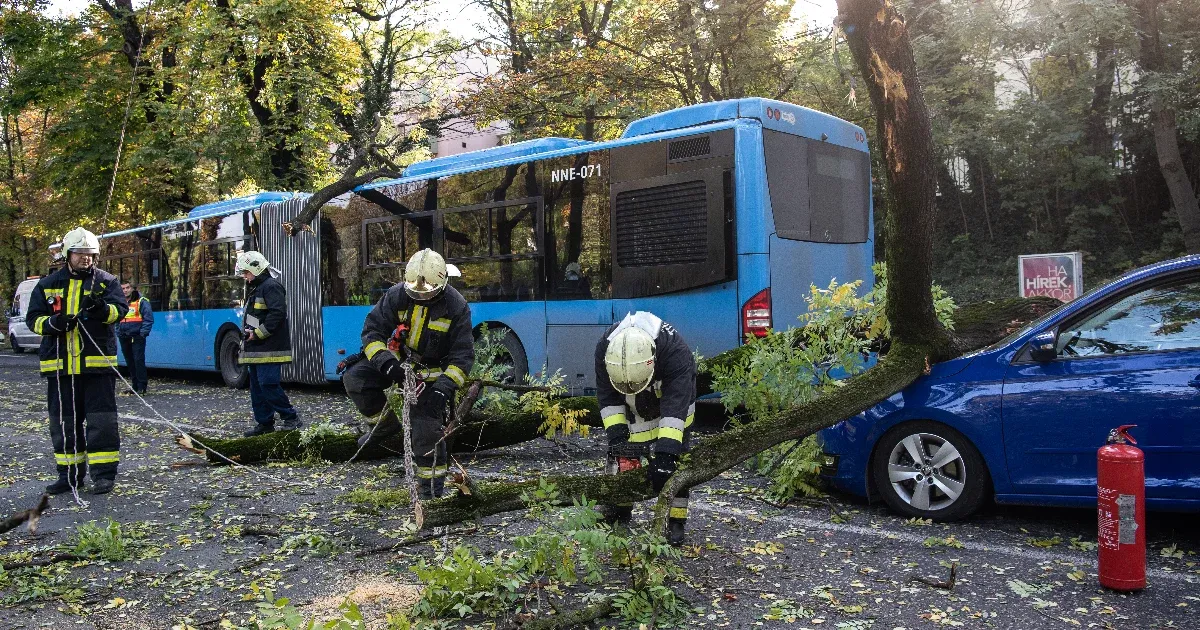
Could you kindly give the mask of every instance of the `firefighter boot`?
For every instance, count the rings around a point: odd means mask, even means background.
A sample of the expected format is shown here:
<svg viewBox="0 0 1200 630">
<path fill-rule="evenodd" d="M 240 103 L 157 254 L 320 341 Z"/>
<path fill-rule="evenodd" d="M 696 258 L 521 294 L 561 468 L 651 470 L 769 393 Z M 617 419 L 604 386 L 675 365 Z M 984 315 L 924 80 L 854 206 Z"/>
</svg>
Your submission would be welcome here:
<svg viewBox="0 0 1200 630">
<path fill-rule="evenodd" d="M 296 416 L 284 420 L 281 427 L 281 430 L 286 431 L 299 430 L 303 428 L 303 423 L 297 414 Z"/>
<path fill-rule="evenodd" d="M 685 527 L 686 521 L 683 519 L 669 519 L 668 524 L 667 541 L 671 546 L 678 547 L 683 545 L 685 538 Z"/>
<path fill-rule="evenodd" d="M 105 478 L 92 481 L 94 482 L 91 490 L 91 494 L 96 495 L 100 495 L 110 493 L 114 488 L 116 482 L 112 479 Z"/>
<path fill-rule="evenodd" d="M 401 423 L 393 410 L 388 408 L 384 414 L 376 424 L 373 430 L 359 437 L 358 442 L 359 447 L 364 447 L 368 445 L 376 445 L 393 436 L 401 432 L 403 428 Z"/>
<path fill-rule="evenodd" d="M 256 423 L 254 428 L 244 432 L 244 437 L 253 437 L 271 433 L 275 430 L 273 424 Z"/>
<path fill-rule="evenodd" d="M 86 471 L 81 469 L 74 474 L 74 484 L 72 484 L 68 473 L 60 473 L 59 479 L 45 488 L 46 494 L 55 495 L 66 493 L 71 491 L 72 485 L 78 490 L 83 489 L 86 478 Z"/>
</svg>

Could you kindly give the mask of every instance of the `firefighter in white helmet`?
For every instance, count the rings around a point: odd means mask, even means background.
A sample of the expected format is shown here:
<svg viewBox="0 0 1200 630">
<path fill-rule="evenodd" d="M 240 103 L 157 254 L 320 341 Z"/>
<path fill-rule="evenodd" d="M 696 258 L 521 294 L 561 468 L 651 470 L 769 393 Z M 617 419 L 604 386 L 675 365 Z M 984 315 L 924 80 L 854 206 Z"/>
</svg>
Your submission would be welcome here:
<svg viewBox="0 0 1200 630">
<path fill-rule="evenodd" d="M 59 480 L 45 488 L 48 493 L 57 494 L 80 488 L 86 473 L 90 469 L 93 494 L 105 494 L 113 489 L 119 461 L 119 435 L 115 392 L 116 342 L 113 325 L 127 313 L 128 306 L 116 277 L 95 267 L 99 252 L 99 240 L 93 233 L 81 227 L 68 232 L 62 240 L 67 264 L 38 282 L 31 295 L 26 320 L 30 329 L 43 336 L 39 351 L 41 373 L 47 380 L 47 398 L 50 430 Z"/>
<path fill-rule="evenodd" d="M 292 362 L 286 293 L 282 284 L 271 276 L 267 259 L 258 251 L 248 251 L 238 255 L 234 272 L 241 274 L 248 284 L 248 289 L 243 322 L 243 348 L 238 362 L 248 367 L 252 404 L 255 426 L 244 434 L 248 437 L 273 432 L 277 414 L 284 430 L 299 430 L 303 424 L 281 385 L 282 364 Z"/>
<path fill-rule="evenodd" d="M 374 429 L 359 440 L 363 445 L 376 444 L 403 430 L 398 417 L 387 404 L 386 388 L 394 383 L 403 387 L 404 377 L 403 361 L 410 361 L 418 379 L 420 392 L 410 408 L 413 454 L 418 476 L 419 498 L 425 500 L 441 497 L 448 469 L 446 444 L 442 434 L 447 408 L 453 401 L 456 390 L 462 386 L 474 363 L 474 349 L 470 307 L 464 297 L 449 284 L 448 267 L 441 255 L 430 249 L 423 249 L 412 256 L 406 265 L 403 282 L 391 287 L 367 316 L 361 334 L 363 349 L 357 360 L 348 359 L 343 381 L 350 398 L 365 416 L 374 417 L 383 412 Z"/>
<path fill-rule="evenodd" d="M 613 474 L 640 467 L 642 456 L 648 456 L 650 463 L 648 474 L 655 490 L 659 492 L 676 469 L 680 455 L 687 451 L 694 417 L 696 390 L 696 367 L 692 352 L 678 331 L 652 313 L 640 311 L 629 315 L 607 330 L 597 345 L 595 356 L 597 393 L 603 423 L 609 444 L 607 472 Z M 685 490 L 676 497 L 669 513 L 668 541 L 674 545 L 683 544 L 689 492 Z M 631 516 L 632 504 L 605 507 L 610 519 L 625 521 Z"/>
</svg>

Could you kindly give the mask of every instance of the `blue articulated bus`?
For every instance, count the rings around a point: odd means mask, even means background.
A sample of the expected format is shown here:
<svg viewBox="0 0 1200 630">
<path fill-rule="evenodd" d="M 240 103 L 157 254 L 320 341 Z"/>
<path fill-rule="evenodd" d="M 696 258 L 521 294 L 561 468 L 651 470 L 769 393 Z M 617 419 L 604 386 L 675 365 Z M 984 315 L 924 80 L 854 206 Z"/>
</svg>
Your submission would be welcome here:
<svg viewBox="0 0 1200 630">
<path fill-rule="evenodd" d="M 312 233 L 286 237 L 284 226 L 299 212 L 305 196 L 271 192 L 195 208 L 187 219 L 106 236 L 102 265 L 123 277 L 129 272 L 157 311 L 165 312 L 147 349 L 148 366 L 219 370 L 232 386 L 245 381 L 235 364 L 242 284 L 231 272 L 238 249 L 261 249 L 288 288 L 295 361 L 284 373 L 285 380 L 314 383 L 334 379 L 337 362 L 359 349 L 361 325 L 372 304 L 401 277 L 404 263 L 419 248 L 433 247 L 462 271 L 452 282 L 472 304 L 474 324 L 503 329 L 516 376 L 543 368 L 562 371 L 573 391 L 593 388 L 593 350 L 604 329 L 629 311 L 650 310 L 673 324 L 706 357 L 737 346 L 744 337 L 798 324 L 810 285 L 825 286 L 831 279 L 872 281 L 873 233 L 869 154 L 862 129 L 832 116 L 790 104 L 762 99 L 741 99 L 685 107 L 638 120 L 618 140 L 598 142 L 548 137 L 414 163 L 397 179 L 360 186 L 345 205 L 324 207 Z"/>
</svg>

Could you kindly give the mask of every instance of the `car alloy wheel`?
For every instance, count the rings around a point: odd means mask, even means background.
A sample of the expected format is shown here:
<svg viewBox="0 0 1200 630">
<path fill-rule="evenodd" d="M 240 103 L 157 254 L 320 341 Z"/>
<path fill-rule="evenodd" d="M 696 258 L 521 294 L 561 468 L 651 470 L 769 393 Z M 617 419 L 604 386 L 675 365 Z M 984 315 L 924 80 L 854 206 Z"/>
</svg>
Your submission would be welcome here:
<svg viewBox="0 0 1200 630">
<path fill-rule="evenodd" d="M 886 432 L 877 444 L 872 463 L 873 478 L 876 488 L 892 509 L 905 515 L 942 521 L 959 519 L 973 512 L 982 504 L 991 485 L 989 472 L 978 451 L 964 435 L 948 426 L 929 421 L 915 421 L 899 425 Z"/>
<path fill-rule="evenodd" d="M 948 508 L 961 496 L 967 480 L 968 470 L 959 451 L 943 437 L 928 433 L 916 433 L 906 437 L 894 446 L 889 456 L 888 465 L 889 482 L 899 497 L 915 508 L 921 510 L 940 510 Z"/>
</svg>

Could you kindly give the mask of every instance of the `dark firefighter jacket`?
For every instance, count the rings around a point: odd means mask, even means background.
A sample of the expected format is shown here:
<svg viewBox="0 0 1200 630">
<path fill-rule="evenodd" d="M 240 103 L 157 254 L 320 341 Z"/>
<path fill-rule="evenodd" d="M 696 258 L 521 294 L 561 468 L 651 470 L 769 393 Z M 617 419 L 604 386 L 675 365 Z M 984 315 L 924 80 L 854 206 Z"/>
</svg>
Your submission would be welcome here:
<svg viewBox="0 0 1200 630">
<path fill-rule="evenodd" d="M 68 375 L 107 372 L 117 365 L 116 342 L 112 326 L 126 314 L 128 307 L 117 278 L 106 271 L 92 267 L 89 271 L 73 272 L 65 266 L 39 281 L 31 294 L 26 319 L 29 329 L 42 336 L 39 352 L 41 373 L 45 376 L 64 374 Z M 88 292 L 103 299 L 108 306 L 107 314 L 102 320 L 92 319 L 83 311 L 83 302 Z M 66 315 L 79 315 L 79 325 L 66 332 L 57 331 L 48 323 L 52 316 L 60 312 Z"/>
<path fill-rule="evenodd" d="M 129 304 L 129 310 L 117 325 L 117 333 L 119 337 L 148 337 L 152 329 L 154 316 L 149 300 L 140 296 Z"/>
<path fill-rule="evenodd" d="M 448 394 L 462 386 L 474 363 L 474 349 L 470 307 L 464 297 L 453 287 L 447 286 L 441 296 L 427 304 L 419 303 L 408 296 L 401 282 L 389 289 L 366 317 L 361 337 L 364 355 L 377 369 L 382 366 L 388 355 L 388 342 L 400 326 L 404 327 L 399 339 L 404 351 L 414 359 L 414 365 L 425 366 L 418 370 L 418 376 L 436 388 Z M 401 352 L 397 354 L 402 361 L 405 352 Z"/>
<path fill-rule="evenodd" d="M 286 291 L 279 281 L 271 277 L 269 270 L 265 270 L 250 283 L 243 322 L 243 332 L 248 328 L 253 330 L 252 338 L 243 342 L 243 349 L 239 360 L 239 364 L 291 363 L 292 359 L 286 297 Z"/>
<path fill-rule="evenodd" d="M 692 352 L 678 331 L 651 313 L 640 311 L 629 315 L 607 330 L 597 346 L 595 356 L 597 396 L 605 429 L 621 424 L 629 424 L 630 443 L 646 443 L 657 440 L 655 448 L 659 451 L 678 454 L 683 450 L 684 431 L 692 424 L 694 417 L 696 390 L 696 367 Z M 655 358 L 653 378 L 649 387 L 635 395 L 624 395 L 614 389 L 609 378 L 605 362 L 605 354 L 610 340 L 621 330 L 633 325 L 644 330 L 655 339 Z M 632 420 L 626 415 L 632 413 Z"/>
</svg>

